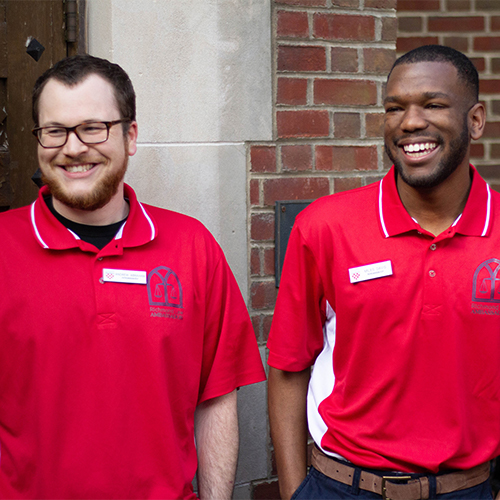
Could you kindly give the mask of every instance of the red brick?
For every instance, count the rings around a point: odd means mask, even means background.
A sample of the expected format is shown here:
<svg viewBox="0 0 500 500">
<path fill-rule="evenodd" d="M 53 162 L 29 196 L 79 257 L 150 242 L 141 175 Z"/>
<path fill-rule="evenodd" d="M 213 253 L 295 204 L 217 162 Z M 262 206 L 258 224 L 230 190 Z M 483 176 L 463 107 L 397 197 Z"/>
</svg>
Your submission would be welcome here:
<svg viewBox="0 0 500 500">
<path fill-rule="evenodd" d="M 251 315 L 251 319 L 254 331 L 254 333 L 258 341 L 260 340 L 261 336 L 261 332 L 262 316 L 260 315 Z"/>
<path fill-rule="evenodd" d="M 500 46 L 500 37 L 496 37 L 490 36 L 492 37 L 475 37 L 473 42 L 474 50 L 481 51 L 498 51 Z"/>
<path fill-rule="evenodd" d="M 276 150 L 275 146 L 251 146 L 251 172 L 276 172 Z"/>
<path fill-rule="evenodd" d="M 306 110 L 302 111 L 277 111 L 277 130 L 279 138 L 294 137 L 329 137 L 329 112 L 325 110 Z"/>
<path fill-rule="evenodd" d="M 492 72 L 496 73 L 500 73 L 500 58 L 492 58 L 491 62 L 491 66 Z"/>
<path fill-rule="evenodd" d="M 446 11 L 449 12 L 463 11 L 467 11 L 471 9 L 471 1 L 469 0 L 447 0 L 446 3 Z"/>
<path fill-rule="evenodd" d="M 251 179 L 253 180 L 250 180 L 250 204 L 255 206 L 260 204 L 259 182 L 259 181 L 255 179 Z"/>
<path fill-rule="evenodd" d="M 364 64 L 365 72 L 370 73 L 374 73 L 387 75 L 391 68 L 396 58 L 396 54 L 394 50 L 377 48 L 366 48 L 364 51 Z"/>
<path fill-rule="evenodd" d="M 316 146 L 315 150 L 316 160 L 316 170 L 332 170 L 333 160 L 333 148 L 330 146 Z"/>
<path fill-rule="evenodd" d="M 437 36 L 429 36 L 425 37 L 397 37 L 396 48 L 397 52 L 401 53 L 402 52 L 404 53 L 415 48 L 425 45 L 434 44 L 438 44 L 439 40 Z"/>
<path fill-rule="evenodd" d="M 307 103 L 307 79 L 289 78 L 278 78 L 277 91 L 277 104 L 299 105 L 303 105 Z"/>
<path fill-rule="evenodd" d="M 272 323 L 273 315 L 271 314 L 267 315 L 263 315 L 262 318 L 262 342 L 267 342 Z"/>
<path fill-rule="evenodd" d="M 273 308 L 275 304 L 277 292 L 274 281 L 271 282 L 268 281 L 264 282 L 256 282 L 252 283 L 251 288 L 251 303 L 252 309 L 257 310 Z"/>
<path fill-rule="evenodd" d="M 264 183 L 264 201 L 266 206 L 273 206 L 277 200 L 309 200 L 318 198 L 329 194 L 330 190 L 328 178 L 322 177 L 285 177 L 277 179 L 267 179 Z"/>
<path fill-rule="evenodd" d="M 483 158 L 484 156 L 484 145 L 480 143 L 471 143 L 470 150 L 470 156 L 474 158 Z"/>
<path fill-rule="evenodd" d="M 336 193 L 345 191 L 361 187 L 361 178 L 357 177 L 353 178 L 338 178 L 334 180 L 334 192 Z"/>
<path fill-rule="evenodd" d="M 499 115 L 500 115 L 500 101 L 498 100 L 493 100 L 491 101 L 492 109 L 493 113 Z"/>
<path fill-rule="evenodd" d="M 452 31 L 461 32 L 480 31 L 484 30 L 484 17 L 474 16 L 469 16 L 465 17 L 430 17 L 428 20 L 428 31 L 443 32 Z"/>
<path fill-rule="evenodd" d="M 496 138 L 500 137 L 500 122 L 487 122 L 484 130 L 483 137 L 488 138 Z"/>
<path fill-rule="evenodd" d="M 258 248 L 253 248 L 251 249 L 250 260 L 250 269 L 251 275 L 260 275 L 261 273 L 261 268 L 260 249 Z"/>
<path fill-rule="evenodd" d="M 366 125 L 366 136 L 371 138 L 376 137 L 383 137 L 384 133 L 384 113 L 370 113 L 365 115 Z"/>
<path fill-rule="evenodd" d="M 309 71 L 313 72 L 326 70 L 326 50 L 324 47 L 310 46 L 280 46 L 278 49 L 278 71 L 285 71 L 304 72 Z"/>
<path fill-rule="evenodd" d="M 276 4 L 281 4 L 299 6 L 303 6 L 307 7 L 312 6 L 326 6 L 327 0 L 274 0 Z"/>
<path fill-rule="evenodd" d="M 480 88 L 480 93 L 491 94 L 496 94 L 500 93 L 500 80 L 496 80 L 492 79 L 491 80 L 487 80 L 483 78 L 484 79 L 481 79 L 479 83 L 480 83 L 479 90 Z"/>
<path fill-rule="evenodd" d="M 358 50 L 350 48 L 345 48 L 335 47 L 331 49 L 331 61 L 332 71 L 337 72 L 358 72 Z"/>
<path fill-rule="evenodd" d="M 476 0 L 476 10 L 481 11 L 479 10 L 484 10 L 491 11 L 498 10 L 499 8 L 497 0 Z"/>
<path fill-rule="evenodd" d="M 356 16 L 333 14 L 321 14 L 314 14 L 313 31 L 316 38 L 331 40 L 343 40 L 372 41 L 375 37 L 375 24 L 374 17 L 370 16 Z"/>
<path fill-rule="evenodd" d="M 273 480 L 256 484 L 253 488 L 253 492 L 252 499 L 257 500 L 279 500 L 281 497 L 279 491 L 279 485 L 278 480 Z"/>
<path fill-rule="evenodd" d="M 345 146 L 316 146 L 316 170 L 345 171 L 364 170 L 362 171 L 378 169 L 377 154 L 377 148 L 374 146 L 361 147 Z"/>
<path fill-rule="evenodd" d="M 264 251 L 264 274 L 270 276 L 274 276 L 275 274 L 275 249 L 273 248 L 265 248 Z"/>
<path fill-rule="evenodd" d="M 334 114 L 334 136 L 337 138 L 360 138 L 360 117 L 359 113 L 338 112 Z"/>
<path fill-rule="evenodd" d="M 491 147 L 490 154 L 492 159 L 496 159 L 500 158 L 500 144 L 492 144 Z"/>
<path fill-rule="evenodd" d="M 453 48 L 462 52 L 467 52 L 468 50 L 469 43 L 467 38 L 465 37 L 453 36 L 449 37 L 444 37 L 444 45 Z"/>
<path fill-rule="evenodd" d="M 423 17 L 400 17 L 398 20 L 398 28 L 400 32 L 418 32 L 422 31 L 423 23 Z"/>
<path fill-rule="evenodd" d="M 485 71 L 486 66 L 485 59 L 481 57 L 471 57 L 470 59 L 476 68 L 478 72 Z"/>
<path fill-rule="evenodd" d="M 252 214 L 251 219 L 251 239 L 255 241 L 270 241 L 274 240 L 275 228 L 275 217 L 273 213 L 260 213 L 256 214 Z"/>
<path fill-rule="evenodd" d="M 396 9 L 397 1 L 398 0 L 365 0 L 365 4 L 364 5 L 365 9 L 371 8 L 372 9 Z"/>
<path fill-rule="evenodd" d="M 491 23 L 491 29 L 494 31 L 500 31 L 500 16 L 492 16 L 490 21 Z"/>
<path fill-rule="evenodd" d="M 286 171 L 301 171 L 312 170 L 312 147 L 308 145 L 287 145 L 281 147 L 281 154 L 283 170 Z"/>
<path fill-rule="evenodd" d="M 308 37 L 309 33 L 308 17 L 306 12 L 282 11 L 278 11 L 277 18 L 277 35 L 283 37 Z"/>
<path fill-rule="evenodd" d="M 377 88 L 375 82 L 360 80 L 344 80 L 322 79 L 316 79 L 314 82 L 314 104 L 345 105 L 375 105 L 377 102 Z"/>
<path fill-rule="evenodd" d="M 440 0 L 397 0 L 397 12 L 411 11 L 415 11 L 419 12 L 426 11 L 440 10 Z"/>
<path fill-rule="evenodd" d="M 396 41 L 397 37 L 398 29 L 398 19 L 395 17 L 383 17 L 382 20 L 382 33 L 381 37 L 382 41 Z"/>
</svg>

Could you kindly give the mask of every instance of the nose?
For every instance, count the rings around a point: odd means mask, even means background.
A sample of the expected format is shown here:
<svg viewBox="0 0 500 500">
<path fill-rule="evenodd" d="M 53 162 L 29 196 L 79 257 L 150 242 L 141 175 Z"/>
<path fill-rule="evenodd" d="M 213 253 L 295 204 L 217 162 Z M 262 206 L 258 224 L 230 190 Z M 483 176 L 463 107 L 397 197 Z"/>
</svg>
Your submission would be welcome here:
<svg viewBox="0 0 500 500">
<path fill-rule="evenodd" d="M 88 150 L 88 146 L 79 139 L 74 130 L 68 132 L 67 143 L 63 146 L 62 151 L 65 155 L 73 157 L 77 156 Z"/>
<path fill-rule="evenodd" d="M 427 122 L 424 115 L 424 110 L 418 106 L 409 106 L 404 112 L 402 119 L 401 126 L 402 130 L 406 132 L 412 132 L 416 130 L 421 130 L 427 128 Z"/>
</svg>

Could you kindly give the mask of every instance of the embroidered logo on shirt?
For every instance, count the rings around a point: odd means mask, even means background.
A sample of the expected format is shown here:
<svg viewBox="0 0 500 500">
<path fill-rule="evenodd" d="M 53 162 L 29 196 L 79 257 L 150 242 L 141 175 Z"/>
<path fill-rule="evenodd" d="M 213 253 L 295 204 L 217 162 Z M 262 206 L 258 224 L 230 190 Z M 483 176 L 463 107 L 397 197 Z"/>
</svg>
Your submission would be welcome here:
<svg viewBox="0 0 500 500">
<path fill-rule="evenodd" d="M 180 280 L 175 272 L 170 268 L 163 266 L 159 266 L 151 271 L 148 276 L 148 295 L 150 307 L 150 312 L 152 317 L 162 317 L 176 319 L 183 319 L 183 290 Z"/>
<path fill-rule="evenodd" d="M 472 314 L 500 315 L 500 278 L 499 274 L 500 270 L 500 260 L 495 258 L 491 258 L 480 264 L 474 273 L 472 291 Z"/>
<path fill-rule="evenodd" d="M 393 274 L 391 260 L 380 262 L 349 269 L 350 282 L 353 283 L 370 280 L 383 277 L 390 276 Z"/>
</svg>

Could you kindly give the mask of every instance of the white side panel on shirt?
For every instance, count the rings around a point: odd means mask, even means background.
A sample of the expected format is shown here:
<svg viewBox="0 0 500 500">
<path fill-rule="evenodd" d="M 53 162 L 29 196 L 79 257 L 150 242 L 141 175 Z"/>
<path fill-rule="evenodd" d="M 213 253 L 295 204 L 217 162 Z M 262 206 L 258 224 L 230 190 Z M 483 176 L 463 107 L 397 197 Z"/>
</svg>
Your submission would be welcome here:
<svg viewBox="0 0 500 500">
<path fill-rule="evenodd" d="M 329 303 L 327 301 L 326 308 L 326 320 L 323 328 L 324 342 L 324 346 L 322 351 L 317 358 L 313 368 L 308 390 L 307 401 L 307 412 L 309 431 L 317 446 L 321 449 L 321 442 L 324 435 L 328 429 L 318 410 L 319 405 L 332 393 L 335 383 L 335 376 L 333 364 L 333 353 L 336 337 L 336 315 Z M 343 457 L 339 455 L 323 450 L 326 454 L 342 459 Z"/>
</svg>

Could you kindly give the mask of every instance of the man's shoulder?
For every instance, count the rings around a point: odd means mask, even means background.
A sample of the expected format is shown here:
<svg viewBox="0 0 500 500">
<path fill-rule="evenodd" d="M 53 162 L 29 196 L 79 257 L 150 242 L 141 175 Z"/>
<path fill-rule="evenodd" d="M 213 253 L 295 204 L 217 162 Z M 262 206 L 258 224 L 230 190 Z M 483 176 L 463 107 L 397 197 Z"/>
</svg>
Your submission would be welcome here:
<svg viewBox="0 0 500 500">
<path fill-rule="evenodd" d="M 8 229 L 21 223 L 29 222 L 30 216 L 31 205 L 27 205 L 19 208 L 15 208 L 8 210 L 4 212 L 0 212 L 0 230 L 4 229 Z"/>
</svg>

